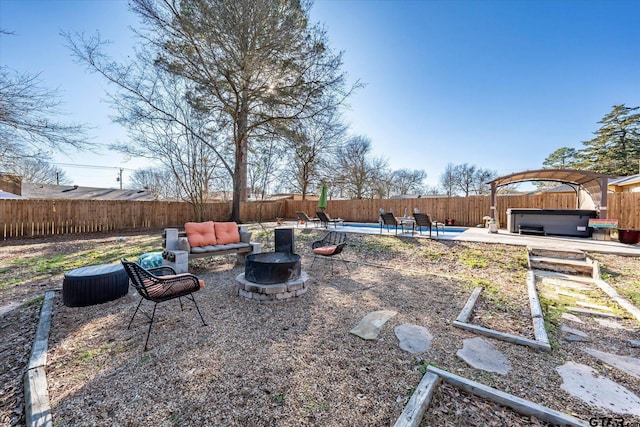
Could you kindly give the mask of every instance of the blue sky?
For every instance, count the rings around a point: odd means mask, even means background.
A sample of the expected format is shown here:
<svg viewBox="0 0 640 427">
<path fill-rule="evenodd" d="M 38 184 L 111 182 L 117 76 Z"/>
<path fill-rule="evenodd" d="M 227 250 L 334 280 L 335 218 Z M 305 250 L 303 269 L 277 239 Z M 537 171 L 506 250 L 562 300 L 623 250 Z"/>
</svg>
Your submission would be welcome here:
<svg viewBox="0 0 640 427">
<path fill-rule="evenodd" d="M 615 104 L 640 105 L 640 2 L 635 0 L 473 1 L 431 1 L 317 0 L 310 17 L 325 26 L 333 49 L 344 52 L 344 69 L 352 80 L 359 79 L 367 85 L 353 96 L 345 116 L 353 134 L 366 135 L 373 142 L 374 154 L 386 158 L 392 168 L 425 169 L 428 185 L 436 185 L 447 163 L 468 163 L 503 174 L 540 167 L 546 155 L 563 146 L 580 148 L 598 127 L 597 123 Z M 86 74 L 83 67 L 74 63 L 59 31 L 96 32 L 113 41 L 112 53 L 117 57 L 128 53 L 132 39 L 128 26 L 138 24 L 123 0 L 0 0 L 0 28 L 13 31 L 17 35 L 0 37 L 0 62 L 10 68 L 40 74 L 45 85 L 59 88 L 70 120 L 86 122 L 95 127 L 91 132 L 98 144 L 127 139 L 123 130 L 109 122 L 109 107 L 103 102 L 105 86 L 98 76 Z M 116 187 L 117 170 L 62 167 L 77 185 Z M 144 164 L 134 160 L 127 162 L 119 154 L 105 152 L 99 155 L 87 153 L 56 157 L 56 162 L 135 168 Z"/>
</svg>

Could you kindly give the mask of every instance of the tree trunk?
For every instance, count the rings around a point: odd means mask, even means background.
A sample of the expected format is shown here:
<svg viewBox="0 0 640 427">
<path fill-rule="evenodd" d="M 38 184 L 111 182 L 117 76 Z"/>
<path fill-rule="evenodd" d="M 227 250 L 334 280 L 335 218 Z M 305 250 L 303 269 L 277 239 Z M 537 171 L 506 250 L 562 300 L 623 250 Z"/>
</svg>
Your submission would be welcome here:
<svg viewBox="0 0 640 427">
<path fill-rule="evenodd" d="M 247 164 L 248 142 L 248 107 L 246 102 L 243 98 L 238 116 L 235 135 L 236 139 L 235 143 L 236 147 L 234 171 L 233 176 L 233 194 L 232 209 L 230 221 L 240 222 L 240 203 L 247 201 Z"/>
</svg>

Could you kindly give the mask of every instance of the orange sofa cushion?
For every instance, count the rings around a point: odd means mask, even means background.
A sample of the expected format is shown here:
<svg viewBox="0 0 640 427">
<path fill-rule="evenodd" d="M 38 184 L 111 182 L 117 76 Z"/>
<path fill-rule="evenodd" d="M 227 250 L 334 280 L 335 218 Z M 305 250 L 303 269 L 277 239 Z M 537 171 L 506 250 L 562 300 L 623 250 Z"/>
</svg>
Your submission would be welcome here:
<svg viewBox="0 0 640 427">
<path fill-rule="evenodd" d="M 240 243 L 240 236 L 236 222 L 214 222 L 215 229 L 215 233 L 218 244 Z"/>
<path fill-rule="evenodd" d="M 191 222 L 185 223 L 185 229 L 190 247 L 198 247 L 211 245 L 212 246 L 218 244 L 214 227 L 214 222 L 210 221 L 201 223 Z"/>
<path fill-rule="evenodd" d="M 183 273 L 181 274 L 157 276 L 163 279 L 175 278 L 178 277 L 187 276 L 188 274 Z M 198 279 L 199 286 L 201 289 L 205 287 L 205 283 L 203 279 Z"/>
<path fill-rule="evenodd" d="M 313 253 L 316 254 L 325 256 L 329 256 L 333 254 L 337 247 L 338 246 L 333 245 L 331 246 L 324 246 L 313 249 Z"/>
</svg>

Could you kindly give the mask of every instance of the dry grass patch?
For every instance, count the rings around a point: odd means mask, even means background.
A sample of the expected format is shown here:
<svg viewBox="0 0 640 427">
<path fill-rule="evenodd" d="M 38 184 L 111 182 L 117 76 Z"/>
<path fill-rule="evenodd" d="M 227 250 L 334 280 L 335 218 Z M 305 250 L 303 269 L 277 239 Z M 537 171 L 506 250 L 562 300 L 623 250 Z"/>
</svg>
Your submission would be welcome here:
<svg viewBox="0 0 640 427">
<path fill-rule="evenodd" d="M 235 277 L 244 270 L 232 264 L 234 257 L 220 257 L 193 263 L 190 270 L 206 281 L 207 287 L 194 294 L 209 326 L 202 326 L 193 305 L 186 301 L 182 312 L 177 301 L 159 304 L 149 344 L 150 352 L 142 351 L 148 323 L 139 315 L 130 330 L 125 329 L 139 299 L 132 293 L 116 301 L 91 307 L 71 308 L 62 305 L 60 294 L 55 298 L 47 373 L 54 423 L 58 425 L 215 425 L 300 426 L 389 425 L 395 422 L 430 362 L 451 372 L 584 419 L 594 416 L 612 416 L 573 399 L 560 389 L 561 380 L 554 368 L 568 360 L 589 364 L 640 395 L 640 381 L 606 367 L 576 347 L 553 336 L 560 344 L 552 353 L 490 340 L 509 359 L 513 369 L 506 377 L 474 369 L 455 356 L 465 339 L 476 335 L 451 326 L 476 283 L 483 281 L 488 288 L 481 312 L 492 313 L 493 319 L 483 319 L 490 325 L 513 324 L 520 314 L 529 323 L 523 247 L 379 236 L 351 235 L 344 256 L 351 264 L 351 274 L 337 261 L 332 275 L 328 263 L 318 260 L 311 271 L 310 242 L 325 234 L 318 230 L 297 230 L 295 235 L 297 252 L 303 255 L 303 269 L 310 274 L 309 292 L 296 300 L 277 304 L 256 304 L 235 296 Z M 519 416 L 511 414 L 493 416 L 496 408 L 444 387 L 430 418 L 425 418 L 424 425 L 455 425 L 459 420 L 519 423 Z M 392 328 L 406 322 L 427 327 L 434 337 L 430 350 L 415 356 L 401 350 Z M 385 309 L 399 312 L 382 329 L 378 340 L 368 342 L 348 333 L 368 312 Z M 624 350 L 624 341 L 638 331 L 637 327 L 612 334 L 589 322 L 587 330 L 599 340 L 594 347 Z M 72 257 L 72 246 L 88 249 L 112 243 L 112 237 L 59 244 Z M 266 251 L 273 249 L 273 234 L 268 230 L 256 233 Z M 22 297 L 30 281 L 7 288 L 15 296 Z M 124 253 L 138 244 L 138 237 L 131 235 L 121 249 Z M 459 414 L 471 403 L 473 414 Z M 55 276 L 53 286 L 61 286 L 61 276 Z M 24 369 L 19 360 L 12 369 Z M 4 288 L 2 299 L 11 299 Z"/>
</svg>

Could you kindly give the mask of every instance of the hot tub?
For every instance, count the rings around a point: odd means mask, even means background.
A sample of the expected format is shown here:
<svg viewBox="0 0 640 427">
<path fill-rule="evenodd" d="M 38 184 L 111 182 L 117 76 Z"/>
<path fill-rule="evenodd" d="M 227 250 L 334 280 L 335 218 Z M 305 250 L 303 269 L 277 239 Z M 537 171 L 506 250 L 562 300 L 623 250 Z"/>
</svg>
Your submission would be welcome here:
<svg viewBox="0 0 640 427">
<path fill-rule="evenodd" d="M 542 226 L 546 235 L 554 235 L 584 237 L 590 237 L 592 230 L 588 225 L 589 218 L 597 218 L 597 212 L 593 210 L 550 209 L 512 208 L 507 210 L 507 229 L 513 233 L 519 233 L 520 227 L 533 226 L 533 227 Z"/>
</svg>

